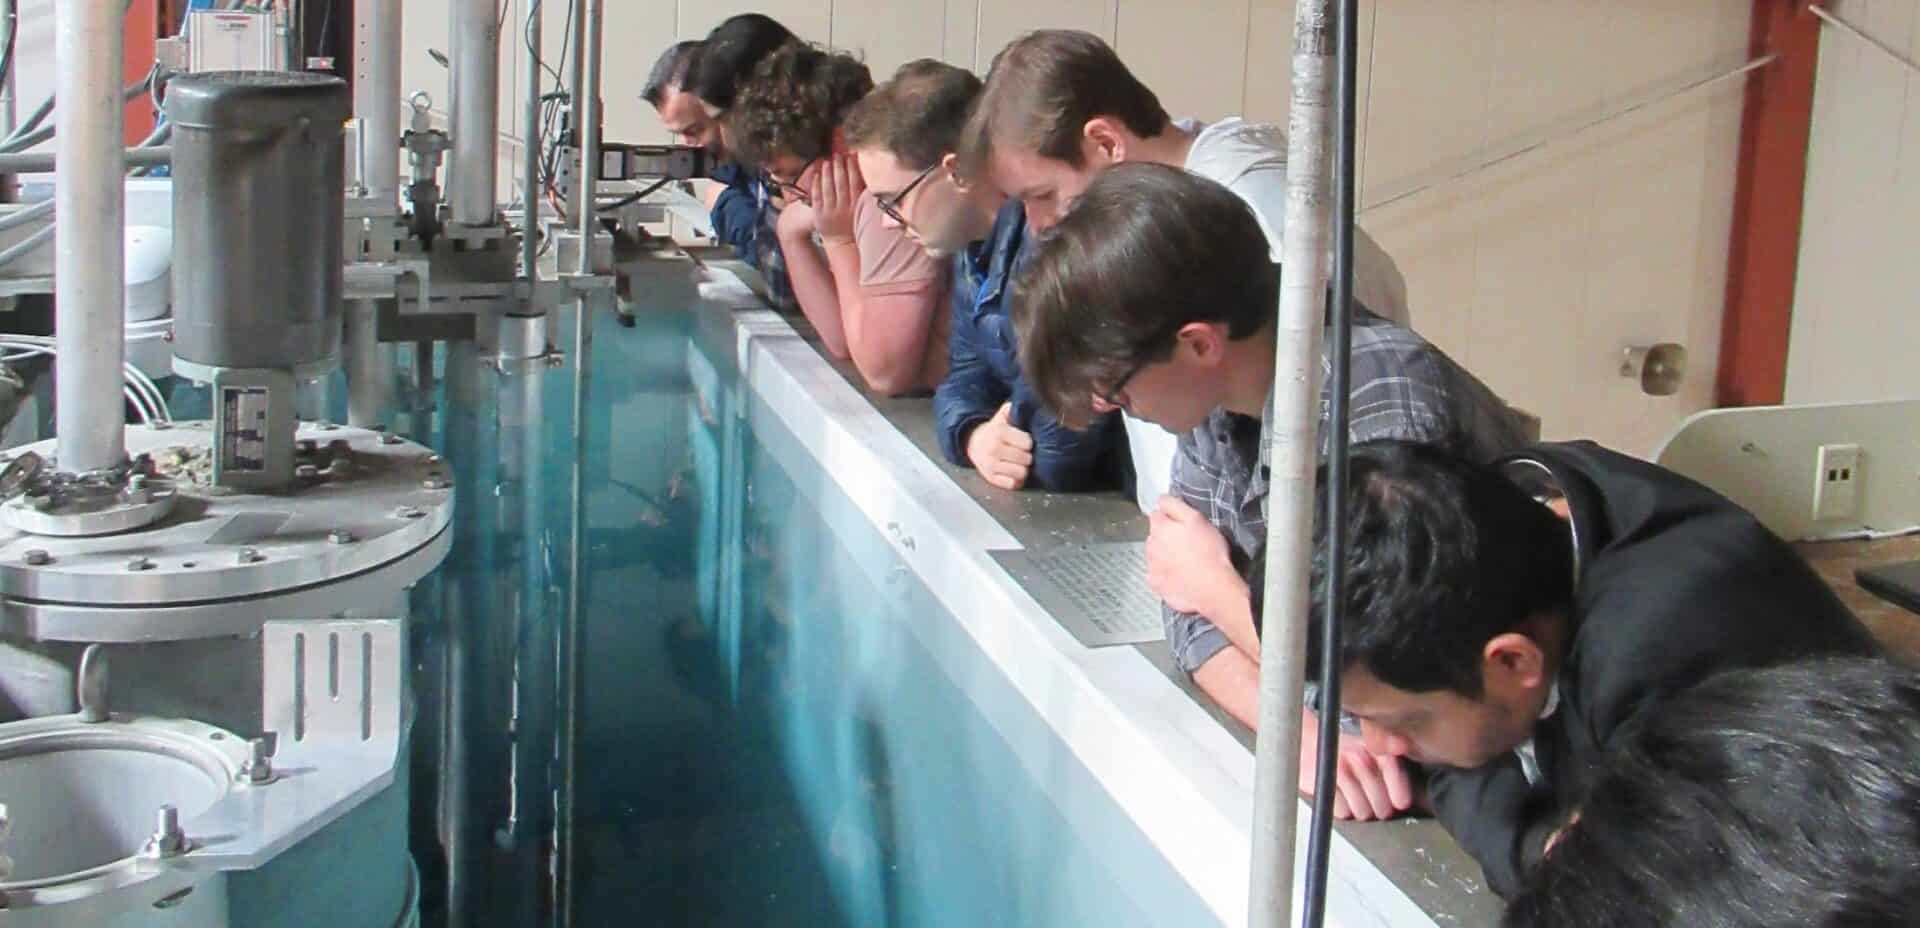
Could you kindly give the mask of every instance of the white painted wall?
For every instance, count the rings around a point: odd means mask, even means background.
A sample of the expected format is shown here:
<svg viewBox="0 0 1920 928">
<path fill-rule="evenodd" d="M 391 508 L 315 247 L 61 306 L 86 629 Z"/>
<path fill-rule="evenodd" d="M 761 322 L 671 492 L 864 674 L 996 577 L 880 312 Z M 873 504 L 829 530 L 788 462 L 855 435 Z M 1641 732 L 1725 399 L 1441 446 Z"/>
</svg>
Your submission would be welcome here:
<svg viewBox="0 0 1920 928">
<path fill-rule="evenodd" d="M 1364 213 L 1363 222 L 1403 265 L 1418 327 L 1510 399 L 1541 415 L 1549 438 L 1590 437 L 1646 455 L 1683 416 L 1712 404 L 1741 103 L 1738 80 L 1642 109 L 1627 118 Z M 1362 204 L 1369 205 L 1685 80 L 1740 63 L 1746 52 L 1750 0 L 1366 0 L 1362 4 Z M 636 94 L 654 57 L 672 40 L 699 36 L 729 14 L 758 8 L 805 36 L 861 52 L 880 78 L 910 58 L 932 55 L 982 71 L 1010 38 L 1036 27 L 1079 27 L 1103 34 L 1179 116 L 1242 115 L 1285 122 L 1292 0 L 623 0 L 607 3 L 605 80 L 610 138 L 662 142 L 666 135 Z M 1898 153 L 1906 84 L 1880 63 L 1824 52 L 1815 175 L 1859 179 L 1830 209 L 1810 183 L 1808 247 L 1797 330 L 1790 392 L 1803 396 L 1813 375 L 1883 391 L 1912 365 L 1867 363 L 1817 347 L 1863 324 L 1832 325 L 1834 302 L 1871 316 L 1873 348 L 1890 355 L 1913 341 L 1880 332 L 1914 333 L 1915 266 L 1892 272 L 1915 239 L 1889 233 L 1920 199 L 1920 171 L 1901 171 Z M 447 0 L 413 0 L 406 4 L 404 88 L 426 88 L 444 107 L 447 73 L 427 57 L 427 47 L 447 49 Z M 1681 395 L 1649 399 L 1615 373 L 1624 346 L 1657 341 L 1680 341 L 1692 354 Z M 502 132 L 521 133 L 522 23 L 534 0 L 504 0 Z M 37 100 L 40 76 L 50 74 L 50 0 L 29 0 L 23 7 L 22 96 Z M 1842 9 L 1872 12 L 1882 30 L 1920 44 L 1913 0 L 1845 0 Z M 544 0 L 545 49 L 557 67 L 567 3 Z M 1880 88 L 1870 101 L 1831 89 L 1845 67 Z M 1905 120 L 1906 134 L 1920 133 L 1920 120 Z"/>
<path fill-rule="evenodd" d="M 1828 27 L 1821 41 L 1786 392 L 1789 403 L 1857 401 L 1920 397 L 1920 367 L 1912 362 L 1920 329 L 1920 195 L 1920 80 L 1896 61 L 1854 37 Z M 1914 61 L 1920 60 L 1920 5 L 1910 0 L 1835 0 L 1827 4 L 1836 15 Z"/>
</svg>

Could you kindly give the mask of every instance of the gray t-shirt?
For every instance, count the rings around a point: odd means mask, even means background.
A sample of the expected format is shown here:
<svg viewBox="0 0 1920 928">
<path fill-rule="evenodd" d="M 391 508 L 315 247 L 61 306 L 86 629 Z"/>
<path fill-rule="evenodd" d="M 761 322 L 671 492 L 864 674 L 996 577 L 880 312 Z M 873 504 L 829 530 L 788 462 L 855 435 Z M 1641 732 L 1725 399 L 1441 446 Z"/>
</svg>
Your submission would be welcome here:
<svg viewBox="0 0 1920 928">
<path fill-rule="evenodd" d="M 1282 259 L 1286 204 L 1287 139 L 1281 127 L 1230 117 L 1207 125 L 1189 119 L 1176 122 L 1177 129 L 1196 133 L 1184 166 L 1188 171 L 1222 184 L 1250 205 L 1268 240 L 1274 262 Z M 1372 313 L 1405 329 L 1408 318 L 1405 281 L 1391 257 L 1361 229 L 1355 229 L 1355 299 Z M 1156 425 L 1128 416 L 1125 424 L 1137 482 L 1137 502 L 1143 512 L 1150 512 L 1170 489 L 1177 437 Z"/>
</svg>

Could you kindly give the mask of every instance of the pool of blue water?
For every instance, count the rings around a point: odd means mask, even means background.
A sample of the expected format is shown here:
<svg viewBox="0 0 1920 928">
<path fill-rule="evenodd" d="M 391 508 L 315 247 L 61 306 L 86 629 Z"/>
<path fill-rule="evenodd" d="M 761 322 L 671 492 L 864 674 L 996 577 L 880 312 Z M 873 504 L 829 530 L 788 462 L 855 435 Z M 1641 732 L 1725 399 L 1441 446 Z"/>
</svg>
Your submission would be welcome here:
<svg viewBox="0 0 1920 928">
<path fill-rule="evenodd" d="M 575 430 L 572 365 L 502 373 L 465 346 L 439 350 L 427 394 L 399 389 L 394 426 L 443 451 L 456 473 L 455 543 L 447 564 L 414 591 L 410 846 L 422 871 L 426 925 L 555 925 L 570 905 L 573 925 L 935 926 L 1204 924 L 1207 910 L 939 601 L 734 370 L 731 328 L 687 313 L 595 326 L 584 428 Z M 570 731 L 576 759 L 572 784 L 563 775 Z M 564 348 L 572 336 L 559 324 L 553 340 Z M 570 828 L 572 860 L 558 850 Z"/>
</svg>

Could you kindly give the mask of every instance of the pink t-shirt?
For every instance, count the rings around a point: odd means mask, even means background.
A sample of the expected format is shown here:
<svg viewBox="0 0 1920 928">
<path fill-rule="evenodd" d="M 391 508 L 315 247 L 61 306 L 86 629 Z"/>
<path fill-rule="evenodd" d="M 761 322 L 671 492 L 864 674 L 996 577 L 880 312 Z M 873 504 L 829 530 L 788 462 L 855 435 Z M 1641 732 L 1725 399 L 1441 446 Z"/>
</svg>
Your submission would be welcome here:
<svg viewBox="0 0 1920 928">
<path fill-rule="evenodd" d="M 853 233 L 860 260 L 860 285 L 865 295 L 876 296 L 911 294 L 931 287 L 944 285 L 951 263 L 933 258 L 908 236 L 905 229 L 888 225 L 873 193 L 862 193 L 856 201 Z"/>
</svg>

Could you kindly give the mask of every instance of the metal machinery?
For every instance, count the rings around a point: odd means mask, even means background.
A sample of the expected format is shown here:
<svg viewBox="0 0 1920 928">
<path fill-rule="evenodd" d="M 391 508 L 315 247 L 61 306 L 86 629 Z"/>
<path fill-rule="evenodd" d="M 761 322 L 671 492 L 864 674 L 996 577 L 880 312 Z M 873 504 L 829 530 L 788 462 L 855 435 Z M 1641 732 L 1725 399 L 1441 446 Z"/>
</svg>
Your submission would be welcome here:
<svg viewBox="0 0 1920 928">
<path fill-rule="evenodd" d="M 478 847 L 550 847 L 549 921 L 567 923 L 573 840 L 563 817 L 533 825 L 519 811 L 564 808 L 573 780 L 574 683 L 568 675 L 580 619 L 577 581 L 544 639 L 523 633 L 506 728 L 457 695 L 483 677 L 467 657 L 412 657 L 408 591 L 448 556 L 454 505 L 486 507 L 494 488 L 461 486 L 434 450 L 403 437 L 383 418 L 406 406 L 416 439 L 433 408 L 438 342 L 454 419 L 474 394 L 497 392 L 501 478 L 536 485 L 543 383 L 562 355 L 549 342 L 549 316 L 573 309 L 574 441 L 582 441 L 591 310 L 615 307 L 615 224 L 597 213 L 595 184 L 577 185 L 566 215 L 541 211 L 538 118 L 525 144 L 525 195 L 503 209 L 497 196 L 500 20 L 494 0 L 453 2 L 450 125 L 437 129 L 427 96 L 401 98 L 402 0 L 353 2 L 355 84 L 297 71 L 210 71 L 172 77 L 164 105 L 171 149 L 122 149 L 120 3 L 57 3 L 58 127 L 54 157 L 0 154 L 0 171 L 55 170 L 53 207 L 0 204 L 0 248 L 58 226 L 53 266 L 0 266 L 0 295 L 54 293 L 56 438 L 0 452 L 0 705 L 0 902 L 0 925 L 405 925 L 417 918 L 419 883 L 409 849 L 410 754 L 428 752 L 449 772 L 432 785 L 441 883 L 480 883 Z M 171 247 L 171 370 L 211 389 L 211 420 L 128 425 L 122 395 L 128 295 L 160 284 L 129 278 L 128 244 L 164 242 Z M 615 147 L 610 168 L 598 140 L 601 0 L 587 0 L 574 24 L 569 153 L 604 177 L 700 171 L 691 150 Z M 128 166 L 172 163 L 171 229 L 128 230 Z M 490 738 L 508 745 L 501 821 L 462 795 L 462 753 Z M 305 417 L 320 381 L 345 367 L 347 422 Z M 410 666 L 444 667 L 445 700 L 411 698 Z M 413 346 L 413 389 L 396 383 L 396 346 Z M 450 440 L 485 440 L 486 426 L 454 422 Z M 527 104 L 536 115 L 544 100 L 536 58 Z M 530 568 L 521 579 L 531 602 L 546 593 Z M 301 56 L 270 44 L 268 64 Z M 232 59 L 237 48 L 176 60 Z M 545 745 L 527 736 L 530 721 L 546 726 Z M 531 491 L 521 498 L 529 514 L 545 506 Z M 546 689 L 525 686 L 544 667 Z"/>
</svg>

